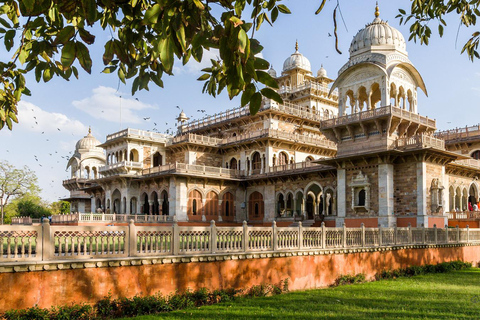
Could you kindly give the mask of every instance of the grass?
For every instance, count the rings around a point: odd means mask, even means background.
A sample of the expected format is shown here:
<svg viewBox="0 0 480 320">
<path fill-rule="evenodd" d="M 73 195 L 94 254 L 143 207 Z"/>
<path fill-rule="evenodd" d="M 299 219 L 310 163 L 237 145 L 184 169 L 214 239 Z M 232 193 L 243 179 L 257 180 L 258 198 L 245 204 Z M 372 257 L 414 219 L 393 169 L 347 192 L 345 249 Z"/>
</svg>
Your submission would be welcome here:
<svg viewBox="0 0 480 320">
<path fill-rule="evenodd" d="M 447 273 L 433 274 L 390 280 L 384 280 L 354 285 L 349 285 L 325 289 L 293 292 L 276 296 L 257 298 L 240 298 L 232 302 L 166 313 L 161 315 L 136 317 L 140 320 L 167 319 L 318 319 L 326 318 L 331 319 L 370 319 L 375 318 L 398 319 L 480 319 L 480 269 L 472 268 L 465 270 Z"/>
</svg>

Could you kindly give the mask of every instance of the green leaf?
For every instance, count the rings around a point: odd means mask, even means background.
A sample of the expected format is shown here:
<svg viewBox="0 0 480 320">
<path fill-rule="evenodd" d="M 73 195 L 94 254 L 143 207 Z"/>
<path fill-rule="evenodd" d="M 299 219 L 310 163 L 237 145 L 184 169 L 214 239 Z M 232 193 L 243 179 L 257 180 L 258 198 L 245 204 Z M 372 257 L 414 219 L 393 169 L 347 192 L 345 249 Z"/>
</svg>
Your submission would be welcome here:
<svg viewBox="0 0 480 320">
<path fill-rule="evenodd" d="M 87 48 L 84 44 L 80 42 L 76 42 L 76 56 L 79 62 L 82 67 L 86 72 L 91 73 L 92 61 L 89 52 Z"/>
<path fill-rule="evenodd" d="M 57 35 L 54 41 L 53 40 L 53 45 L 64 44 L 65 44 L 74 36 L 75 32 L 75 28 L 72 26 L 67 26 L 61 30 L 60 31 Z"/>
<path fill-rule="evenodd" d="M 145 21 L 150 24 L 156 24 L 158 20 L 158 18 L 162 10 L 162 7 L 159 5 L 161 4 L 156 4 L 146 11 L 144 21 Z"/>
<path fill-rule="evenodd" d="M 282 13 L 286 14 L 290 14 L 291 12 L 285 5 L 281 4 L 277 6 L 278 10 Z"/>
<path fill-rule="evenodd" d="M 239 51 L 242 53 L 246 52 L 245 51 L 246 46 L 248 41 L 248 38 L 246 32 L 242 29 L 240 29 L 238 34 L 239 46 Z"/>
<path fill-rule="evenodd" d="M 440 23 L 438 26 L 438 29 L 440 37 L 444 36 L 443 35 L 444 29 L 442 25 Z"/>
<path fill-rule="evenodd" d="M 72 41 L 68 41 L 64 46 L 62 50 L 61 61 L 61 62 L 65 69 L 71 66 L 76 56 L 76 47 L 75 42 Z"/>
<path fill-rule="evenodd" d="M 173 58 L 174 53 L 173 42 L 171 39 L 171 37 L 167 36 L 166 38 L 162 39 L 159 43 L 160 59 L 163 65 L 165 72 L 169 73 L 170 75 L 173 67 L 174 56 Z"/>
<path fill-rule="evenodd" d="M 272 9 L 271 14 L 271 18 L 272 22 L 275 22 L 278 17 L 279 12 L 277 8 L 276 7 Z"/>
<path fill-rule="evenodd" d="M 86 18 L 87 22 L 89 25 L 93 25 L 96 20 L 97 16 L 97 5 L 95 0 L 82 0 L 82 6 L 86 14 Z"/>
<path fill-rule="evenodd" d="M 181 46 L 182 50 L 182 52 L 184 52 L 186 51 L 186 47 L 185 30 L 183 24 L 181 24 L 179 28 L 176 31 L 176 35 L 177 39 Z"/>
<path fill-rule="evenodd" d="M 103 62 L 105 65 L 109 64 L 112 59 L 113 59 L 114 53 L 114 44 L 113 40 L 108 40 L 104 47 L 105 49 L 103 56 Z"/>
<path fill-rule="evenodd" d="M 261 58 L 257 57 L 255 57 L 254 64 L 255 69 L 259 69 L 264 70 L 268 69 L 270 65 L 269 62 Z"/>
<path fill-rule="evenodd" d="M 254 115 L 258 112 L 261 106 L 262 99 L 262 95 L 258 92 L 257 92 L 253 94 L 250 100 L 250 102 L 249 109 L 251 114 Z"/>
<path fill-rule="evenodd" d="M 46 68 L 43 73 L 43 81 L 46 82 L 50 81 L 53 75 L 53 73 L 51 69 L 52 68 Z"/>
<path fill-rule="evenodd" d="M 280 95 L 275 91 L 269 88 L 264 88 L 262 89 L 261 90 L 261 94 L 266 97 L 275 101 L 280 104 L 284 103 Z"/>
<path fill-rule="evenodd" d="M 103 73 L 109 74 L 110 73 L 114 72 L 117 68 L 117 66 L 108 66 L 107 68 L 106 66 L 102 72 Z"/>
<path fill-rule="evenodd" d="M 267 72 L 261 71 L 256 71 L 256 76 L 257 74 L 258 81 L 272 88 L 278 88 L 278 84 L 277 83 Z"/>
<path fill-rule="evenodd" d="M 79 34 L 81 38 L 85 43 L 90 45 L 94 43 L 95 39 L 95 36 L 91 34 L 91 33 L 86 30 L 82 28 L 83 29 L 79 29 Z"/>
<path fill-rule="evenodd" d="M 210 78 L 210 74 L 206 73 L 204 74 L 197 79 L 199 81 L 204 81 Z"/>
<path fill-rule="evenodd" d="M 202 10 L 206 9 L 205 8 L 203 4 L 200 0 L 193 0 L 194 3 L 197 7 L 198 8 Z"/>
<path fill-rule="evenodd" d="M 255 85 L 252 83 L 250 83 L 243 92 L 241 98 L 241 106 L 244 107 L 250 100 L 252 96 L 255 92 Z"/>
</svg>

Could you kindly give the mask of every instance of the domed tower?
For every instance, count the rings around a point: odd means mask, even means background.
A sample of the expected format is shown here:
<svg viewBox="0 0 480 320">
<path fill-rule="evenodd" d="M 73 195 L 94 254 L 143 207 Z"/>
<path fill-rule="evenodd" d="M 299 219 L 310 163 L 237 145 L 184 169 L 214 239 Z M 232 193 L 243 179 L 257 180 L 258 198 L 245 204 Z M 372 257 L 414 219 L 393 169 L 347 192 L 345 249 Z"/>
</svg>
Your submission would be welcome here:
<svg viewBox="0 0 480 320">
<path fill-rule="evenodd" d="M 83 138 L 79 140 L 76 144 L 75 152 L 67 164 L 67 169 L 71 167 L 71 178 L 90 179 L 95 179 L 99 177 L 98 172 L 99 167 L 104 166 L 106 162 L 106 158 L 104 154 L 104 150 L 97 146 L 102 143 L 91 134 L 91 129 L 89 128 L 88 134 Z"/>
<path fill-rule="evenodd" d="M 81 190 L 92 185 L 92 180 L 100 178 L 99 172 L 99 168 L 106 165 L 106 159 L 103 148 L 97 146 L 102 143 L 91 134 L 91 129 L 89 128 L 88 134 L 77 142 L 73 156 L 68 160 L 67 169 L 71 168 L 71 179 L 63 181 L 63 186 L 70 191 L 70 197 L 64 200 L 71 202 L 71 212 L 90 212 L 92 208 L 90 195 Z M 97 209 L 102 204 L 96 204 Z"/>
<path fill-rule="evenodd" d="M 440 210 L 434 213 L 430 211 L 429 199 L 438 199 L 442 197 L 440 190 L 433 196 L 427 192 L 432 175 L 443 181 L 445 169 L 440 163 L 447 163 L 454 158 L 445 151 L 444 142 L 432 136 L 436 128 L 435 120 L 417 114 L 417 88 L 428 94 L 421 76 L 408 57 L 405 40 L 402 34 L 379 17 L 378 5 L 375 11 L 375 18 L 355 35 L 351 43 L 349 61 L 338 71 L 338 77 L 333 84 L 330 91 L 338 87 L 339 114 L 337 118 L 321 121 L 320 130 L 330 139 L 337 143 L 337 156 L 322 163 L 337 166 L 337 189 L 338 209 L 337 226 L 361 222 L 375 226 L 379 224 L 383 226 L 424 224 L 428 226 L 428 221 L 443 221 L 443 217 L 438 217 Z M 437 215 L 434 220 L 429 220 L 429 215 Z M 436 209 L 442 201 L 436 201 Z"/>
<path fill-rule="evenodd" d="M 389 105 L 394 106 L 417 114 L 417 88 L 419 88 L 427 95 L 426 87 L 420 74 L 409 60 L 404 37 L 398 30 L 379 18 L 379 11 L 377 5 L 374 20 L 368 24 L 355 35 L 350 46 L 350 59 L 338 72 L 338 77 L 332 86 L 331 90 L 338 88 L 339 92 L 339 115 L 352 114 Z"/>
<path fill-rule="evenodd" d="M 301 107 L 306 111 L 316 113 L 320 119 L 326 118 L 330 118 L 337 115 L 338 111 L 337 106 L 337 97 L 336 92 L 329 97 L 329 84 L 334 81 L 328 78 L 326 71 L 323 67 L 317 72 L 317 78 L 312 74 L 312 70 L 310 62 L 304 55 L 299 52 L 298 42 L 295 43 L 295 52 L 288 57 L 284 62 L 282 71 L 280 76 L 276 78 L 276 73 L 272 68 L 268 71 L 270 75 L 274 76 L 279 86 L 279 93 L 284 101 L 290 102 Z"/>
</svg>

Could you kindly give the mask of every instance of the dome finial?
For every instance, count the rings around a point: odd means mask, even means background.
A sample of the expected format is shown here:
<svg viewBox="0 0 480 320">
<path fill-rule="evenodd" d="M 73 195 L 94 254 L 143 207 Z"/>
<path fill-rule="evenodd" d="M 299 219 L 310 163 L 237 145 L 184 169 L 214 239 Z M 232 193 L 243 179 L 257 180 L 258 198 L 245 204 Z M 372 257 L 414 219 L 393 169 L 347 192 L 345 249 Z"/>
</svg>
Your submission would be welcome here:
<svg viewBox="0 0 480 320">
<path fill-rule="evenodd" d="M 380 14 L 378 5 L 378 1 L 376 2 L 375 13 L 375 17 L 378 18 Z"/>
<path fill-rule="evenodd" d="M 88 134 L 91 134 L 91 126 L 89 126 Z"/>
<path fill-rule="evenodd" d="M 295 49 L 296 52 L 298 52 L 298 40 L 296 40 Z"/>
</svg>

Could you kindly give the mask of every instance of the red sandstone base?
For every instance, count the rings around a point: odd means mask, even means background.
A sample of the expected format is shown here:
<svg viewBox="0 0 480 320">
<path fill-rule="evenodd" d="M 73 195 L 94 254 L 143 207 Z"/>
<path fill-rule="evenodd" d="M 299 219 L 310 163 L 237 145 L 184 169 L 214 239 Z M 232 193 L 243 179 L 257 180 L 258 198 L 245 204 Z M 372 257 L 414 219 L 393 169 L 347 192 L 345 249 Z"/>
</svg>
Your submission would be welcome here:
<svg viewBox="0 0 480 320">
<path fill-rule="evenodd" d="M 100 268 L 72 269 L 68 270 L 0 273 L 0 311 L 27 308 L 36 305 L 43 308 L 52 306 L 86 302 L 93 303 L 110 294 L 113 298 L 152 295 L 158 292 L 166 295 L 176 290 L 195 289 L 206 287 L 212 290 L 220 288 L 246 288 L 263 283 L 278 283 L 288 277 L 290 290 L 297 290 L 319 288 L 331 285 L 339 275 L 364 273 L 368 279 L 384 269 L 395 269 L 412 265 L 434 264 L 447 261 L 459 260 L 472 262 L 476 265 L 480 258 L 479 246 L 428 248 L 416 249 L 405 249 L 389 251 L 272 258 L 167 264 Z"/>
</svg>

